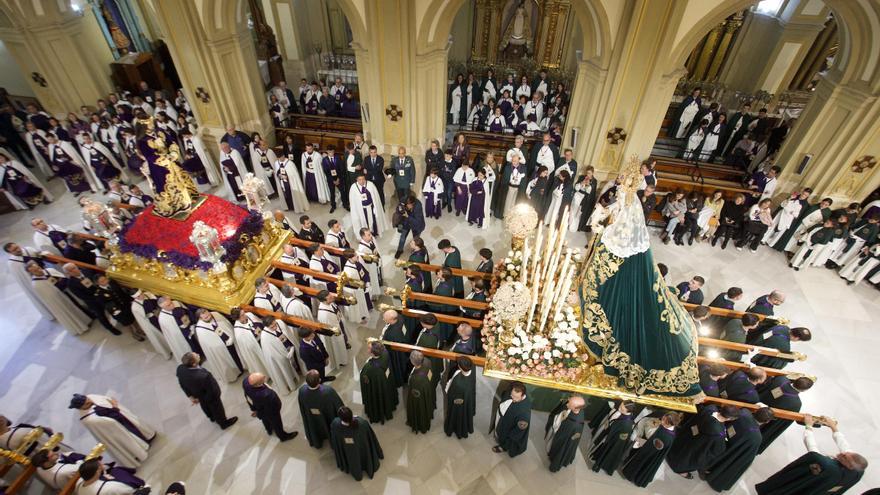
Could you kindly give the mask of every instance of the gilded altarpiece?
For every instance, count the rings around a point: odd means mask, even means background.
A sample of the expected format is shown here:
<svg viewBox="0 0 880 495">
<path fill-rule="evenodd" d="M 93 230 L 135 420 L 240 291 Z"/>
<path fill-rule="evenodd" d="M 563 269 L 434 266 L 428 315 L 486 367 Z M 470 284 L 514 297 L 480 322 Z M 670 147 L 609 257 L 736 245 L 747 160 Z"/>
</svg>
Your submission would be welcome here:
<svg viewBox="0 0 880 495">
<path fill-rule="evenodd" d="M 564 44 L 572 27 L 571 4 L 569 0 L 478 0 L 472 5 L 475 10 L 472 40 L 471 60 L 491 65 L 500 63 L 514 65 L 519 61 L 529 59 L 539 66 L 552 69 L 561 67 L 564 53 Z"/>
</svg>

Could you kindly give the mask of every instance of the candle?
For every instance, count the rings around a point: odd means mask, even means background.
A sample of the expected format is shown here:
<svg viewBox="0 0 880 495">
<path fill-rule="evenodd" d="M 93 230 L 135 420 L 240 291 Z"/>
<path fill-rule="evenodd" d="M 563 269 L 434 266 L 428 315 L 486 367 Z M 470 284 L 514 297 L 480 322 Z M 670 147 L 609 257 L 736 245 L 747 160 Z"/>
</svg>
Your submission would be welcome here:
<svg viewBox="0 0 880 495">
<path fill-rule="evenodd" d="M 530 271 L 532 274 L 532 283 L 537 283 L 537 271 L 538 263 L 540 259 L 540 254 L 542 250 L 543 224 L 540 224 L 538 230 L 535 247 L 535 251 L 533 255 L 534 260 Z"/>
<path fill-rule="evenodd" d="M 547 284 L 543 295 L 541 299 L 541 316 L 537 328 L 539 331 L 544 328 L 547 317 L 550 312 L 551 306 L 550 296 L 553 294 L 557 281 L 554 279 L 550 279 Z"/>
<path fill-rule="evenodd" d="M 555 315 L 556 302 L 559 296 L 559 292 L 561 291 L 564 284 L 564 280 L 569 274 L 570 254 L 567 252 L 563 261 L 559 275 L 559 283 L 556 284 L 555 289 L 556 289 L 550 296 L 548 303 L 554 310 L 553 314 Z"/>
<path fill-rule="evenodd" d="M 529 314 L 526 325 L 526 331 L 528 331 L 534 315 L 538 300 L 538 285 L 537 280 L 533 280 L 533 284 L 531 290 L 531 303 L 530 307 Z"/>
<path fill-rule="evenodd" d="M 529 242 L 527 237 L 525 241 L 522 259 L 521 260 L 521 276 L 520 281 L 525 284 L 527 279 L 528 266 L 528 262 L 530 251 Z"/>
<path fill-rule="evenodd" d="M 556 302 L 555 309 L 556 313 L 561 312 L 566 302 L 572 283 L 573 283 L 575 266 L 571 265 L 568 269 L 569 272 L 567 277 L 565 278 L 562 289 L 559 293 L 559 296 Z"/>
<path fill-rule="evenodd" d="M 555 240 L 558 233 L 555 229 L 550 232 L 550 234 L 548 237 L 547 243 L 543 251 L 541 263 L 542 263 L 542 267 L 540 271 L 541 279 L 545 281 L 548 275 L 547 273 L 553 252 L 553 248 L 555 245 Z"/>
</svg>

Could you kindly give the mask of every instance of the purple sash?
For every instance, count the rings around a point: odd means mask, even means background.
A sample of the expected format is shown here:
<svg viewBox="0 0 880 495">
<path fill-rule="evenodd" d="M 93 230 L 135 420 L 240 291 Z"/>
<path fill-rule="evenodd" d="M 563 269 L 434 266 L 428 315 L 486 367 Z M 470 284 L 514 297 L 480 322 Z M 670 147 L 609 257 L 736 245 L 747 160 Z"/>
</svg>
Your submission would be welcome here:
<svg viewBox="0 0 880 495">
<path fill-rule="evenodd" d="M 109 418 L 116 421 L 131 433 L 149 444 L 152 439 L 148 439 L 136 426 L 117 409 L 100 406 L 94 406 L 94 412 L 97 416 Z M 82 417 L 84 418 L 89 415 Z"/>
</svg>

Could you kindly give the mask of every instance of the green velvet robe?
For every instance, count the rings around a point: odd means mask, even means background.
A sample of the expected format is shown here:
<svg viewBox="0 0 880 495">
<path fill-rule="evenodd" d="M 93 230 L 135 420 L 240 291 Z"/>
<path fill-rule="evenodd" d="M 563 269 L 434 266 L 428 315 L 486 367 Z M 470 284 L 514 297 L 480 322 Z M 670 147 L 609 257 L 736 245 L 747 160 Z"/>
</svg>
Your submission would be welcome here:
<svg viewBox="0 0 880 495">
<path fill-rule="evenodd" d="M 758 453 L 762 438 L 759 424 L 748 410 L 743 409 L 739 418 L 731 423 L 727 423 L 727 445 L 725 451 L 704 473 L 706 482 L 715 490 L 719 492 L 731 489 L 751 465 Z"/>
<path fill-rule="evenodd" d="M 800 411 L 802 404 L 798 391 L 792 387 L 790 380 L 784 376 L 776 376 L 764 383 L 759 390 L 760 401 L 770 407 L 796 412 Z M 762 441 L 758 453 L 763 453 L 777 437 L 781 435 L 794 421 L 777 418 L 761 427 Z"/>
<path fill-rule="evenodd" d="M 572 463 L 576 456 L 585 424 L 585 412 L 583 408 L 577 413 L 569 413 L 551 439 L 547 453 L 550 460 L 549 471 L 556 472 Z M 561 401 L 549 416 L 545 431 L 545 437 L 549 435 L 557 416 L 567 410 L 567 401 Z"/>
<path fill-rule="evenodd" d="M 472 369 L 467 377 L 462 372 L 456 372 L 448 384 L 445 413 L 444 430 L 447 436 L 455 434 L 458 439 L 466 438 L 475 431 L 473 421 L 476 410 L 476 372 Z"/>
<path fill-rule="evenodd" d="M 431 364 L 429 359 L 425 357 L 425 361 L 421 367 L 413 370 L 410 375 L 406 395 L 406 424 L 416 433 L 426 433 L 430 428 L 434 413 L 435 395 L 436 388 L 432 380 Z"/>
<path fill-rule="evenodd" d="M 681 428 L 668 454 L 667 462 L 675 473 L 686 473 L 705 469 L 713 463 L 723 454 L 726 447 L 725 442 L 725 426 L 712 415 L 719 410 L 714 406 L 706 406 L 700 412 L 693 422 Z"/>
<path fill-rule="evenodd" d="M 619 416 L 613 420 L 609 424 L 593 441 L 590 457 L 593 462 L 592 468 L 594 472 L 604 471 L 607 475 L 612 475 L 622 462 L 631 444 L 630 439 L 634 426 L 633 414 Z"/>
<path fill-rule="evenodd" d="M 671 447 L 676 437 L 675 432 L 660 426 L 642 447 L 633 450 L 622 468 L 622 473 L 625 478 L 637 486 L 645 487 L 652 482 Z"/>
<path fill-rule="evenodd" d="M 844 493 L 861 479 L 863 472 L 857 472 L 846 469 L 836 459 L 814 452 L 808 452 L 792 462 L 763 482 L 755 486 L 758 495 L 824 495 L 830 493 L 838 495 Z"/>
<path fill-rule="evenodd" d="M 407 382 L 411 366 L 409 359 L 409 353 L 392 350 L 388 350 L 389 361 L 392 381 L 395 387 L 401 387 Z M 403 321 L 399 321 L 385 329 L 382 338 L 387 341 L 392 342 L 410 344 L 411 342 L 408 336 L 404 333 L 405 329 Z"/>
<path fill-rule="evenodd" d="M 360 375 L 361 394 L 365 413 L 371 423 L 379 422 L 383 424 L 387 420 L 391 420 L 399 401 L 398 396 L 398 391 L 391 378 L 391 371 L 381 358 L 370 357 L 361 368 Z M 383 355 L 388 361 L 388 350 Z"/>
<path fill-rule="evenodd" d="M 415 345 L 421 347 L 433 349 L 440 349 L 440 339 L 437 334 L 438 325 L 429 330 L 424 329 L 420 332 Z M 436 389 L 442 377 L 444 365 L 444 360 L 439 358 L 430 358 L 431 380 L 431 384 L 435 392 L 433 395 L 434 399 L 433 408 L 436 409 Z"/>
<path fill-rule="evenodd" d="M 455 327 L 450 323 L 439 322 L 435 327 L 436 334 L 444 344 L 452 341 L 455 334 Z M 459 316 L 459 309 L 455 306 L 444 304 L 438 304 L 432 303 L 428 305 L 428 309 L 432 312 L 446 315 Z M 452 281 L 441 281 L 436 285 L 434 295 L 449 297 L 454 297 L 454 285 Z"/>
<path fill-rule="evenodd" d="M 364 471 L 371 480 L 380 467 L 380 461 L 384 456 L 378 440 L 369 423 L 360 417 L 355 417 L 354 422 L 358 425 L 344 425 L 340 419 L 336 418 L 331 425 L 331 435 L 330 439 L 337 466 L 341 471 L 351 474 L 356 481 L 361 481 Z"/>
<path fill-rule="evenodd" d="M 749 336 L 748 341 L 750 344 L 773 348 L 785 353 L 791 352 L 790 327 L 783 325 L 777 325 L 760 332 L 754 332 Z M 788 359 L 758 354 L 752 358 L 752 362 L 759 366 L 781 369 L 793 361 Z"/>
<path fill-rule="evenodd" d="M 450 253 L 446 256 L 442 265 L 444 267 L 460 269 L 462 267 L 461 262 L 461 255 L 458 248 L 453 247 L 454 251 Z M 451 280 L 456 297 L 463 297 L 464 293 L 464 289 L 463 278 L 460 276 L 453 276 Z"/>
<path fill-rule="evenodd" d="M 298 402 L 303 422 L 304 432 L 310 446 L 321 449 L 325 440 L 330 438 L 330 428 L 332 421 L 336 418 L 338 409 L 344 405 L 336 391 L 328 385 L 320 384 L 317 389 L 310 389 L 307 384 L 301 387 L 298 392 Z"/>
<path fill-rule="evenodd" d="M 531 401 L 528 396 L 519 402 L 512 402 L 504 415 L 501 416 L 495 430 L 496 439 L 500 447 L 506 451 L 510 457 L 515 457 L 525 452 L 528 442 L 531 414 Z M 510 398 L 510 393 L 508 390 L 502 397 L 502 403 Z"/>
</svg>

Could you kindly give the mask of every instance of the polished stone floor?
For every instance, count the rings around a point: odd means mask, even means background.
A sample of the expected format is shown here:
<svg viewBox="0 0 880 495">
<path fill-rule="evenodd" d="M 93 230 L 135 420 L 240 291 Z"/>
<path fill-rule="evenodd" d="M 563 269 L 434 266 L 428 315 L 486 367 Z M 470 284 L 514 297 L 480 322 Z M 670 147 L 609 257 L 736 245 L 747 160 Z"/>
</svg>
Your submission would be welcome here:
<svg viewBox="0 0 880 495">
<path fill-rule="evenodd" d="M 180 391 L 174 376 L 175 366 L 128 336 L 114 337 L 97 326 L 81 337 L 74 337 L 51 322 L 41 319 L 4 270 L 0 280 L 0 329 L 0 412 L 16 421 L 43 423 L 65 433 L 65 442 L 86 453 L 95 443 L 67 407 L 72 392 L 100 393 L 114 396 L 161 431 L 140 474 L 156 487 L 186 479 L 190 494 L 404 494 L 636 493 L 691 494 L 713 493 L 703 482 L 684 480 L 664 467 L 649 489 L 638 489 L 619 477 L 593 473 L 580 453 L 573 465 L 554 475 L 547 470 L 543 442 L 544 413 L 534 413 L 530 448 L 515 460 L 491 452 L 492 440 L 486 434 L 494 379 L 479 378 L 476 434 L 462 441 L 445 437 L 439 416 L 428 435 L 414 435 L 405 426 L 402 406 L 392 422 L 374 426 L 386 456 L 375 478 L 358 483 L 337 470 L 330 449 L 312 450 L 301 436 L 284 444 L 266 436 L 257 420 L 249 416 L 238 382 L 223 386 L 228 413 L 240 416 L 240 423 L 225 432 L 218 429 Z M 780 253 L 763 248 L 757 253 L 714 250 L 705 244 L 688 247 L 665 246 L 654 240 L 655 258 L 671 267 L 669 281 L 677 283 L 699 273 L 707 279 L 707 299 L 734 284 L 743 288 L 749 301 L 773 288 L 785 290 L 789 298 L 778 313 L 814 330 L 814 341 L 794 346 L 810 359 L 791 368 L 820 376 L 815 388 L 803 396 L 805 411 L 837 417 L 852 446 L 874 463 L 853 494 L 880 485 L 880 401 L 875 393 L 880 387 L 873 355 L 880 342 L 880 301 L 877 290 L 865 285 L 849 287 L 831 271 L 820 268 L 791 272 Z M 478 248 L 489 247 L 503 254 L 507 240 L 498 221 L 485 231 L 472 228 L 445 214 L 440 221 L 430 221 L 424 236 L 431 252 L 436 253 L 436 241 L 446 236 L 461 249 L 465 267 L 474 267 Z M 66 193 L 53 204 L 34 211 L 0 215 L 3 239 L 31 244 L 30 217 L 39 216 L 66 227 L 79 228 L 78 210 L 72 197 Z M 792 426 L 753 466 L 731 493 L 754 493 L 753 486 L 804 452 L 800 427 Z M 355 378 L 365 355 L 363 340 L 378 333 L 378 315 L 373 315 L 369 325 L 357 328 L 353 358 L 334 385 L 345 402 L 360 412 L 360 395 Z M 389 263 L 398 238 L 392 231 L 380 239 L 392 285 L 402 285 L 402 278 Z M 283 397 L 286 428 L 302 428 L 294 393 Z M 310 213 L 323 227 L 330 218 L 327 207 L 316 206 Z M 823 450 L 834 453 L 831 437 L 822 430 L 817 436 Z M 570 243 L 584 245 L 583 234 L 573 234 Z M 60 195 L 61 184 L 53 180 L 51 188 Z M 736 309 L 744 309 L 748 302 L 744 300 Z M 34 485 L 30 493 L 41 493 Z"/>
</svg>

